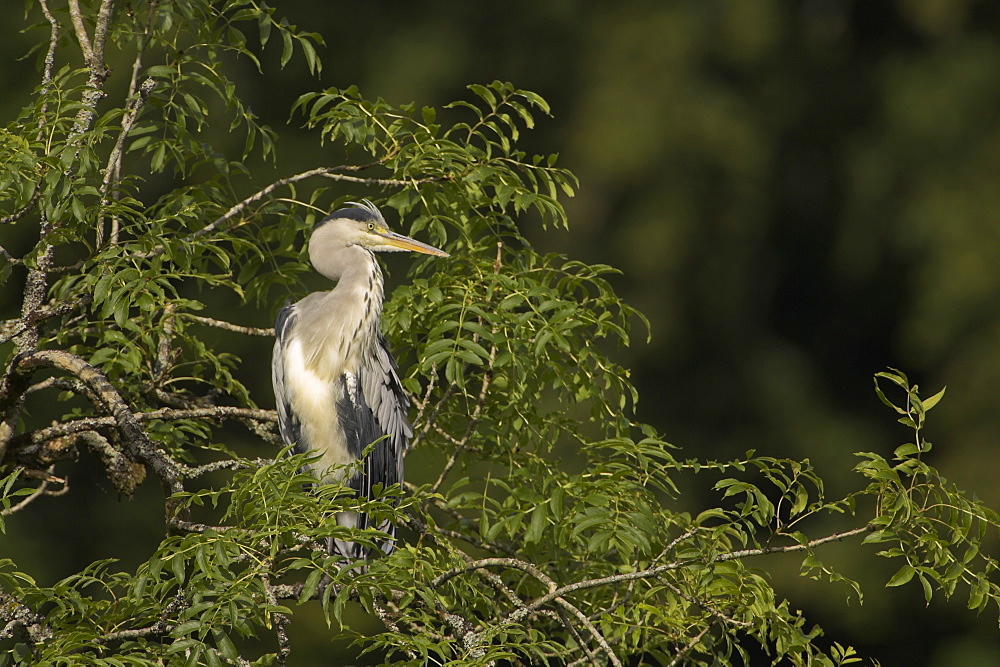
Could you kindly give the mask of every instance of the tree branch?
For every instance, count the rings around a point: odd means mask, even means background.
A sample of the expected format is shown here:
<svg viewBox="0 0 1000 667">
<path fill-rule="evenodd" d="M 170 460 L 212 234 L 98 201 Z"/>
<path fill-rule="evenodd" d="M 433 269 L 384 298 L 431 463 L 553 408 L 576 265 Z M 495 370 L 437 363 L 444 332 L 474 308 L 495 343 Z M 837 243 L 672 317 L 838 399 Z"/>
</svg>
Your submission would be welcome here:
<svg viewBox="0 0 1000 667">
<path fill-rule="evenodd" d="M 58 22 L 54 17 L 49 8 L 47 0 L 39 0 L 39 5 L 44 16 L 50 25 L 50 35 L 48 49 L 44 61 L 41 90 L 43 95 L 47 94 L 52 80 L 52 73 L 54 69 L 55 59 L 55 53 L 58 43 L 60 31 Z M 48 106 L 43 106 L 42 118 L 44 118 L 44 114 Z"/>
<path fill-rule="evenodd" d="M 20 209 L 4 217 L 0 218 L 0 224 L 8 224 L 17 221 L 33 209 L 41 193 L 41 189 L 36 187 L 35 191 L 28 203 Z M 5 251 L 4 252 L 5 257 L 13 263 L 22 264 L 22 260 L 14 258 Z"/>
<path fill-rule="evenodd" d="M 256 468 L 273 463 L 274 459 L 256 459 L 247 461 L 235 459 L 227 459 L 218 461 L 192 468 L 187 466 L 183 470 L 184 478 L 194 478 L 202 475 L 221 470 L 231 470 Z"/>
<path fill-rule="evenodd" d="M 69 12 L 74 28 L 77 40 L 80 45 L 84 59 L 88 66 L 92 66 L 94 59 L 94 55 L 89 36 L 84 25 L 78 0 L 69 0 Z"/>
<path fill-rule="evenodd" d="M 161 635 L 170 632 L 176 626 L 168 621 L 172 615 L 181 611 L 188 606 L 183 590 L 179 590 L 172 600 L 167 605 L 156 622 L 146 627 L 123 630 L 109 633 L 95 639 L 96 643 L 105 644 L 113 642 Z"/>
<path fill-rule="evenodd" d="M 121 170 L 124 153 L 124 143 L 142 107 L 155 85 L 152 78 L 148 78 L 140 88 L 138 81 L 142 67 L 143 55 L 149 43 L 152 29 L 160 0 L 150 0 L 147 17 L 141 42 L 137 45 L 126 99 L 131 100 L 132 108 L 123 119 L 123 127 L 109 161 L 109 166 L 105 176 L 105 185 L 102 191 L 102 206 L 106 198 L 109 183 L 117 183 L 120 179 Z M 118 216 L 112 216 L 109 238 L 112 244 L 118 243 L 120 221 Z M 103 220 L 98 223 L 98 236 L 103 235 Z M 117 191 L 112 196 L 117 199 L 120 195 Z M 98 237 L 98 248 L 102 240 Z"/>
<path fill-rule="evenodd" d="M 179 466 L 156 446 L 147 436 L 127 404 L 115 388 L 100 371 L 79 357 L 63 351 L 51 350 L 41 350 L 17 358 L 4 382 L 0 395 L 8 400 L 13 376 L 25 377 L 33 370 L 39 368 L 54 368 L 71 373 L 87 385 L 100 399 L 100 404 L 94 407 L 111 414 L 120 433 L 125 447 L 133 459 L 149 465 L 162 482 L 168 495 L 183 490 Z"/>
<path fill-rule="evenodd" d="M 136 490 L 146 477 L 146 470 L 144 466 L 131 460 L 118 448 L 112 445 L 106 437 L 94 431 L 86 431 L 75 435 L 76 439 L 80 441 L 100 459 L 108 478 L 119 493 L 132 499 Z"/>
<path fill-rule="evenodd" d="M 222 215 L 204 227 L 186 236 L 182 241 L 189 242 L 213 233 L 225 223 L 241 213 L 250 205 L 261 200 L 279 188 L 314 177 L 322 177 L 337 181 L 368 185 L 404 187 L 415 186 L 423 183 L 444 180 L 442 177 L 408 180 L 355 177 L 340 172 L 346 171 L 356 171 L 365 167 L 346 165 L 334 167 L 320 167 L 278 180 L 266 186 L 230 208 Z M 139 257 L 146 258 L 156 256 L 165 252 L 163 246 L 159 246 Z"/>
<path fill-rule="evenodd" d="M 668 666 L 669 667 L 675 667 L 680 664 L 684 658 L 702 639 L 709 631 L 713 625 L 709 624 L 697 635 L 688 642 L 685 646 L 680 649 Z"/>
<path fill-rule="evenodd" d="M 274 336 L 274 329 L 243 326 L 211 318 L 185 313 L 180 316 L 187 319 L 209 326 L 247 335 L 255 336 L 270 337 Z"/>
<path fill-rule="evenodd" d="M 10 440 L 10 446 L 19 461 L 25 464 L 27 457 L 37 456 L 39 450 L 48 442 L 70 435 L 97 431 L 103 428 L 114 427 L 118 423 L 113 416 L 97 416 L 75 419 L 18 435 Z M 188 409 L 164 408 L 149 412 L 133 413 L 136 422 L 142 423 L 154 420 L 205 419 L 234 419 L 259 423 L 277 423 L 276 411 L 226 406 L 215 407 Z M 208 466 L 217 466 L 211 469 L 222 469 L 222 461 L 197 468 L 188 468 L 175 464 L 185 477 L 195 477 L 210 471 Z M 100 395 L 94 394 L 90 385 L 84 385 L 88 390 L 86 395 L 91 398 Z M 239 462 L 231 462 L 234 466 Z"/>
<path fill-rule="evenodd" d="M 27 332 L 31 327 L 36 326 L 46 320 L 68 314 L 83 306 L 89 305 L 93 298 L 91 294 L 81 294 L 72 299 L 45 307 L 39 307 L 18 319 L 4 321 L 0 326 L 0 344 L 7 342 Z"/>
<path fill-rule="evenodd" d="M 104 49 L 110 22 L 110 16 L 113 0 L 102 0 L 96 20 L 93 42 L 88 36 L 81 13 L 78 0 L 69 0 L 69 11 L 76 35 L 89 70 L 88 86 L 82 94 L 81 105 L 72 129 L 69 143 L 78 147 L 84 133 L 89 130 L 97 114 L 97 103 L 104 95 L 103 86 L 108 74 L 104 59 Z"/>
<path fill-rule="evenodd" d="M 285 667 L 291 654 L 291 642 L 287 632 L 287 629 L 290 622 L 287 615 L 279 612 L 272 612 L 271 614 L 278 642 L 277 663 L 279 667 Z M 275 590 L 269 579 L 265 574 L 262 578 L 269 604 L 274 607 L 278 606 Z"/>
<path fill-rule="evenodd" d="M 102 0 L 99 10 L 94 32 L 94 37 L 92 45 L 92 51 L 96 67 L 104 68 L 104 51 L 110 26 L 111 10 L 115 0 Z"/>
<path fill-rule="evenodd" d="M 721 562 L 777 553 L 787 553 L 808 550 L 824 544 L 844 539 L 873 531 L 874 527 L 870 525 L 861 527 L 816 539 L 804 544 L 766 547 L 729 552 L 708 560 L 702 559 L 690 559 L 668 563 L 646 570 L 630 572 L 568 584 L 550 591 L 549 593 L 533 601 L 529 607 L 537 608 L 549 602 L 557 596 L 561 596 L 580 590 L 636 579 L 644 579 L 657 576 L 664 572 L 696 564 L 702 564 L 710 562 Z"/>
<path fill-rule="evenodd" d="M 471 561 L 451 569 L 436 577 L 430 584 L 432 588 L 437 588 L 453 578 L 469 572 L 492 566 L 506 567 L 519 570 L 535 578 L 547 588 L 548 592 L 532 601 L 515 609 L 500 624 L 518 622 L 531 613 L 550 603 L 559 605 L 579 620 L 606 654 L 613 665 L 622 665 L 612 648 L 586 615 L 566 599 L 565 595 L 576 591 L 628 581 L 657 577 L 665 572 L 692 565 L 741 559 L 775 553 L 786 553 L 808 550 L 821 545 L 866 533 L 875 529 L 870 525 L 861 527 L 815 539 L 803 544 L 766 547 L 729 552 L 710 559 L 688 559 L 664 564 L 653 568 L 592 579 L 559 586 L 533 564 L 516 558 L 489 558 Z M 732 622 L 739 622 L 721 615 Z"/>
<path fill-rule="evenodd" d="M 131 98 L 122 117 L 122 128 L 119 133 L 115 144 L 109 156 L 103 179 L 101 191 L 101 199 L 102 215 L 98 221 L 96 245 L 100 247 L 103 243 L 104 222 L 103 210 L 110 202 L 108 195 L 110 188 L 119 179 L 125 142 L 136 120 L 141 109 L 155 85 L 155 79 L 147 78 Z M 113 216 L 110 236 L 112 243 L 117 242 L 118 230 L 118 216 Z"/>
<path fill-rule="evenodd" d="M 875 526 L 869 524 L 861 527 L 837 533 L 810 541 L 805 544 L 798 544 L 779 546 L 773 546 L 730 552 L 719 556 L 713 561 L 727 561 L 777 553 L 788 553 L 809 550 L 827 543 L 839 541 L 875 530 Z"/>
<path fill-rule="evenodd" d="M 584 626 L 608 657 L 608 658 L 615 667 L 623 667 L 623 664 L 603 635 L 589 619 L 576 607 L 561 597 L 557 597 L 553 600 L 572 614 Z"/>
</svg>

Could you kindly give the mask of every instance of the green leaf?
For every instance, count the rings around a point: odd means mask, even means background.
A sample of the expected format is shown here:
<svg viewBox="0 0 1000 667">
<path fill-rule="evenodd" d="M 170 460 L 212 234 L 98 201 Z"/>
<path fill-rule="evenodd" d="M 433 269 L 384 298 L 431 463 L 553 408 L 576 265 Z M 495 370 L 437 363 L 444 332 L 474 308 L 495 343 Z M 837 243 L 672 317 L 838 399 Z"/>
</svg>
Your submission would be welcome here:
<svg viewBox="0 0 1000 667">
<path fill-rule="evenodd" d="M 293 54 L 294 48 L 293 35 L 286 29 L 282 29 L 281 33 L 283 41 L 283 47 L 280 59 L 280 64 L 281 68 L 284 68 L 290 60 Z M 287 27 L 284 21 L 282 21 L 282 28 L 286 28 Z"/>
<path fill-rule="evenodd" d="M 894 587 L 902 585 L 910 581 L 913 577 L 915 573 L 915 569 L 907 563 L 899 569 L 889 580 L 886 585 L 888 587 Z"/>
<path fill-rule="evenodd" d="M 272 25 L 271 17 L 265 10 L 259 13 L 258 21 L 259 39 L 262 47 L 266 45 L 270 36 Z"/>
<path fill-rule="evenodd" d="M 185 580 L 186 568 L 186 563 L 179 553 L 174 553 L 170 560 L 171 569 L 178 584 L 183 585 Z"/>
<path fill-rule="evenodd" d="M 298 600 L 300 605 L 301 604 L 312 598 L 316 591 L 324 573 L 322 569 L 316 568 L 309 573 L 304 584 Z"/>
<path fill-rule="evenodd" d="M 322 62 L 318 58 L 314 46 L 308 38 L 300 38 L 299 43 L 305 56 L 310 73 L 315 74 L 319 74 L 322 68 Z"/>
<path fill-rule="evenodd" d="M 928 411 L 934 407 L 943 397 L 946 391 L 946 386 L 938 392 L 932 396 L 922 401 L 923 407 L 925 411 Z"/>
<path fill-rule="evenodd" d="M 532 511 L 529 525 L 524 537 L 525 542 L 529 544 L 538 542 L 541 538 L 547 525 L 547 503 L 541 503 Z"/>
<path fill-rule="evenodd" d="M 925 602 L 929 604 L 933 597 L 933 590 L 929 579 L 921 573 L 918 573 L 918 579 L 921 584 L 923 592 L 925 598 Z"/>
</svg>

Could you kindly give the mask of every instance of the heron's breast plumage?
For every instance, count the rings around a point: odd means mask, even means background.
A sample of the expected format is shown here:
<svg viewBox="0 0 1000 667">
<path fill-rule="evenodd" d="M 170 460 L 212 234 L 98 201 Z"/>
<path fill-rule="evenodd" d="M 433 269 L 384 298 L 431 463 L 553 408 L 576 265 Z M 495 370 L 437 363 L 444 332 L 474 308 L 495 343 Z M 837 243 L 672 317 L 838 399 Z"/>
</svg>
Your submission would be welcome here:
<svg viewBox="0 0 1000 667">
<path fill-rule="evenodd" d="M 382 279 L 376 265 L 375 274 L 361 284 L 349 284 L 343 280 L 333 292 L 314 294 L 296 304 L 296 334 L 284 350 L 285 383 L 290 403 L 301 424 L 303 444 L 322 456 L 312 467 L 319 478 L 327 481 L 344 479 L 342 469 L 329 476 L 325 474 L 332 466 L 342 466 L 355 460 L 338 414 L 338 406 L 357 404 L 357 397 L 345 397 L 345 391 L 359 391 L 358 379 L 364 371 L 364 360 L 372 357 L 380 329 Z"/>
<path fill-rule="evenodd" d="M 295 340 L 285 349 L 286 387 L 289 401 L 301 425 L 303 444 L 322 456 L 313 466 L 317 476 L 326 481 L 342 478 L 342 473 L 328 476 L 324 474 L 333 466 L 342 466 L 355 460 L 349 450 L 336 413 L 340 383 L 332 380 L 307 361 L 301 341 Z"/>
</svg>

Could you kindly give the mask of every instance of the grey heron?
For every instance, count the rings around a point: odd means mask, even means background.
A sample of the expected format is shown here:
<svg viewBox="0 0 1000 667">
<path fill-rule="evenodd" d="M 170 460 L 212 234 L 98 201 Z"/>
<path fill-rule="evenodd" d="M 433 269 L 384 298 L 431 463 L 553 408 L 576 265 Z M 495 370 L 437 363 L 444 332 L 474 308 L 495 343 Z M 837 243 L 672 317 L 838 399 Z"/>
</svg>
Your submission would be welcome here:
<svg viewBox="0 0 1000 667">
<path fill-rule="evenodd" d="M 403 457 L 413 431 L 407 416 L 409 401 L 382 332 L 383 275 L 374 252 L 410 251 L 443 257 L 448 253 L 390 230 L 378 208 L 366 200 L 335 211 L 316 224 L 308 244 L 309 259 L 316 272 L 337 283 L 331 291 L 313 293 L 279 311 L 275 326 L 275 342 L 272 361 L 272 378 L 282 439 L 298 453 L 312 452 L 319 455 L 309 471 L 321 482 L 340 482 L 348 485 L 363 499 L 371 498 L 375 484 L 386 487 L 403 481 Z M 350 541 L 330 540 L 329 550 L 348 559 L 365 558 L 368 550 Z M 367 515 L 342 511 L 335 516 L 339 525 L 370 528 Z M 375 527 L 395 536 L 395 526 L 386 521 Z M 352 475 L 347 476 L 345 466 L 363 458 Z M 392 539 L 381 545 L 387 555 L 395 549 Z"/>
</svg>

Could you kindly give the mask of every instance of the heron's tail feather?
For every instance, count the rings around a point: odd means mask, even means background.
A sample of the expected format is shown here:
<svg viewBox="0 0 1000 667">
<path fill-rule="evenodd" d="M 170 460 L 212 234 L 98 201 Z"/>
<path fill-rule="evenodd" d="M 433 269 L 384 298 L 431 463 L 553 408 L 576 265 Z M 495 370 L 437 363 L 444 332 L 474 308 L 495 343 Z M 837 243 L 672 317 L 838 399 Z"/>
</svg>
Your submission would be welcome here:
<svg viewBox="0 0 1000 667">
<path fill-rule="evenodd" d="M 349 561 L 369 558 L 369 548 L 359 543 L 341 540 L 337 538 L 328 538 L 327 543 L 328 552 L 332 555 L 341 557 Z M 337 523 L 342 526 L 353 528 L 366 528 L 368 523 L 368 516 L 354 512 L 337 512 L 336 517 Z M 395 543 L 396 527 L 391 521 L 385 521 L 376 527 L 391 537 L 381 543 L 380 548 L 385 555 L 391 555 L 395 549 Z"/>
</svg>

